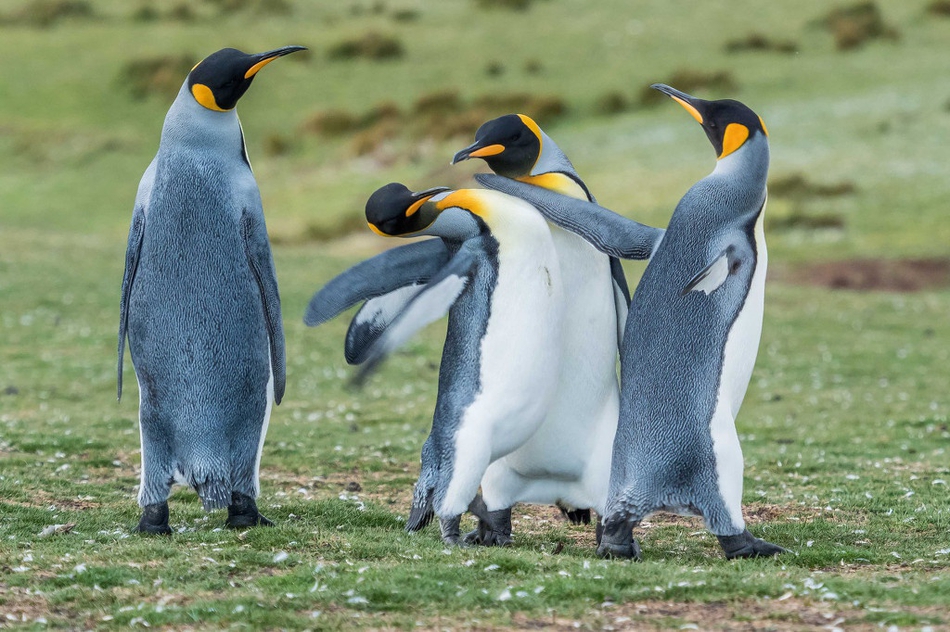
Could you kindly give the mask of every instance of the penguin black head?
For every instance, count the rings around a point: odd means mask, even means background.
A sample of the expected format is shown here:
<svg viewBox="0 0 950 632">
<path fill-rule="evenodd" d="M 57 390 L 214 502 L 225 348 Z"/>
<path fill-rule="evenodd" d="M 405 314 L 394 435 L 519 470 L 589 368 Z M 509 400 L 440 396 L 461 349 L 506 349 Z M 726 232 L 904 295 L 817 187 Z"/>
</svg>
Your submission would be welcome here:
<svg viewBox="0 0 950 632">
<path fill-rule="evenodd" d="M 367 201 L 365 209 L 366 218 L 369 226 L 376 233 L 385 236 L 397 236 L 420 232 L 430 226 L 437 218 L 440 212 L 431 205 L 426 204 L 433 196 L 451 190 L 446 187 L 437 187 L 414 193 L 401 183 L 390 183 L 376 190 Z"/>
<path fill-rule="evenodd" d="M 654 84 L 650 87 L 666 94 L 683 106 L 702 126 L 717 154 L 717 159 L 722 159 L 740 148 L 749 138 L 758 133 L 769 136 L 763 120 L 749 108 L 740 102 L 729 99 L 709 101 L 694 97 L 663 84 Z"/>
<path fill-rule="evenodd" d="M 198 103 L 209 110 L 226 111 L 233 109 L 249 87 L 256 73 L 264 66 L 279 57 L 298 51 L 307 49 L 301 46 L 290 46 L 258 54 L 247 54 L 232 48 L 221 49 L 202 60 L 190 72 L 187 81 L 189 90 Z"/>
<path fill-rule="evenodd" d="M 471 158 L 483 158 L 491 169 L 499 175 L 512 178 L 528 176 L 541 154 L 542 142 L 541 130 L 536 122 L 526 115 L 520 114 L 510 114 L 486 122 L 476 131 L 474 143 L 455 154 L 452 164 Z"/>
</svg>

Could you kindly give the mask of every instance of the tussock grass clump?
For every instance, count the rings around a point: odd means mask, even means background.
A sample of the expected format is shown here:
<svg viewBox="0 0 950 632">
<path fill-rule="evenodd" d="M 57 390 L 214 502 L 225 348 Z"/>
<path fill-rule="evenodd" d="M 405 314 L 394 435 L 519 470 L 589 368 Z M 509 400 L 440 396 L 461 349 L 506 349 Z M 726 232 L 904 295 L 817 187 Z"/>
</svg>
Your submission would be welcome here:
<svg viewBox="0 0 950 632">
<path fill-rule="evenodd" d="M 85 0 L 35 0 L 24 5 L 19 9 L 0 17 L 0 24 L 26 25 L 42 28 L 48 28 L 64 18 L 82 18 L 87 19 L 95 17 L 95 13 L 92 4 Z"/>
<path fill-rule="evenodd" d="M 662 82 L 679 90 L 690 93 L 700 90 L 706 90 L 719 93 L 733 93 L 738 89 L 738 85 L 730 71 L 715 71 L 709 72 L 686 68 L 675 71 L 669 79 Z M 654 106 L 664 101 L 667 97 L 660 92 L 648 86 L 644 86 L 639 93 L 638 101 L 640 105 L 645 107 Z"/>
<path fill-rule="evenodd" d="M 786 54 L 793 54 L 799 51 L 797 42 L 789 40 L 774 40 L 760 33 L 751 33 L 744 38 L 728 41 L 723 48 L 728 53 L 753 52 L 774 52 Z"/>
<path fill-rule="evenodd" d="M 630 109 L 630 104 L 628 98 L 622 93 L 618 91 L 610 91 L 599 96 L 595 103 L 595 110 L 598 114 L 605 115 L 615 115 Z"/>
<path fill-rule="evenodd" d="M 445 140 L 456 137 L 472 135 L 477 128 L 488 119 L 512 112 L 525 113 L 549 125 L 568 111 L 567 103 L 557 97 L 519 93 L 486 95 L 468 102 L 464 101 L 456 90 L 444 89 L 421 95 L 407 112 L 402 112 L 394 102 L 384 102 L 361 114 L 334 109 L 314 113 L 301 124 L 300 132 L 330 137 L 353 134 L 352 149 L 357 156 L 370 153 L 387 140 L 402 135 L 419 140 L 424 139 Z"/>
<path fill-rule="evenodd" d="M 817 22 L 832 31 L 837 49 L 841 51 L 858 48 L 871 39 L 884 39 L 895 40 L 899 39 L 899 33 L 896 28 L 885 23 L 883 16 L 879 8 L 874 2 L 869 1 L 834 9 L 824 18 Z"/>
<path fill-rule="evenodd" d="M 415 9 L 410 9 L 397 9 L 392 12 L 391 17 L 395 22 L 410 22 L 418 20 L 421 17 L 421 13 Z"/>
<path fill-rule="evenodd" d="M 222 14 L 231 13 L 248 10 L 252 10 L 258 14 L 267 15 L 287 15 L 293 12 L 293 4 L 288 0 L 204 0 L 205 3 L 214 6 Z"/>
<path fill-rule="evenodd" d="M 151 95 L 174 96 L 178 91 L 184 79 L 199 59 L 192 54 L 173 55 L 141 58 L 129 61 L 120 72 L 116 81 L 136 99 L 143 99 Z"/>
<path fill-rule="evenodd" d="M 476 5 L 480 8 L 489 9 L 503 9 L 519 11 L 525 11 L 530 8 L 533 0 L 475 0 Z"/>
<path fill-rule="evenodd" d="M 950 17 L 950 0 L 933 0 L 927 7 L 927 13 L 937 16 Z"/>
<path fill-rule="evenodd" d="M 846 181 L 830 184 L 822 184 L 811 182 L 801 173 L 794 173 L 789 175 L 771 179 L 768 186 L 770 196 L 798 199 L 835 197 L 855 193 L 857 188 L 854 182 Z"/>
<path fill-rule="evenodd" d="M 371 30 L 360 36 L 342 41 L 330 48 L 328 52 L 329 60 L 347 60 L 360 58 L 378 61 L 394 59 L 402 57 L 405 51 L 401 41 L 394 37 L 382 34 Z"/>
</svg>

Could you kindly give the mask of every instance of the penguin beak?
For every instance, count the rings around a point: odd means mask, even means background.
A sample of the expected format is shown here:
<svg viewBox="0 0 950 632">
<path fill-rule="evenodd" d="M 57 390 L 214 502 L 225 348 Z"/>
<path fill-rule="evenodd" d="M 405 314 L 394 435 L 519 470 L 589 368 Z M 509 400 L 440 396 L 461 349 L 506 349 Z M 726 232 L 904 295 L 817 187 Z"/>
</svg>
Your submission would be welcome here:
<svg viewBox="0 0 950 632">
<path fill-rule="evenodd" d="M 432 197 L 440 193 L 445 192 L 451 191 L 450 187 L 440 186 L 424 190 L 413 194 L 413 199 L 417 200 L 424 200 Z"/>
<path fill-rule="evenodd" d="M 453 165 L 465 160 L 472 158 L 484 158 L 496 155 L 502 153 L 505 149 L 504 145 L 498 144 L 483 145 L 481 140 L 476 142 L 456 153 L 451 163 Z"/>
<path fill-rule="evenodd" d="M 251 79 L 259 70 L 272 61 L 280 57 L 302 50 L 307 50 L 305 46 L 289 46 L 262 53 L 256 54 L 250 56 L 252 64 L 245 73 L 245 79 Z"/>
<path fill-rule="evenodd" d="M 675 89 L 665 84 L 651 84 L 651 88 L 655 89 L 667 95 L 677 102 L 692 115 L 694 119 L 702 125 L 704 120 L 699 108 L 702 106 L 703 100 L 697 98 Z"/>
</svg>

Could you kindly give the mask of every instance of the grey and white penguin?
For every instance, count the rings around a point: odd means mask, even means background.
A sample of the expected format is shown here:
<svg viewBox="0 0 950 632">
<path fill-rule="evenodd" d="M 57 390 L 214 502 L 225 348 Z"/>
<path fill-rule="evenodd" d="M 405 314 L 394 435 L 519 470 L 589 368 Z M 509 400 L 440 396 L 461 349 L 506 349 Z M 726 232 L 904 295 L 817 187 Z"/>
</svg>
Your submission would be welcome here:
<svg viewBox="0 0 950 632">
<path fill-rule="evenodd" d="M 378 258 L 359 264 L 332 281 L 311 300 L 307 322 L 319 323 L 350 305 L 369 298 L 354 320 L 347 338 L 347 360 L 369 370 L 418 330 L 448 312 L 449 317 L 439 376 L 439 386 L 431 432 L 423 447 L 419 477 L 406 530 L 421 530 L 436 513 L 440 519 L 443 539 L 448 543 L 458 542 L 461 514 L 468 509 L 485 518 L 476 496 L 488 465 L 523 445 L 544 421 L 556 392 L 561 353 L 563 302 L 561 272 L 548 224 L 530 204 L 495 191 L 433 189 L 416 193 L 395 182 L 376 191 L 366 203 L 366 217 L 373 231 L 385 236 L 437 235 L 450 255 L 438 271 L 432 271 L 439 256 L 419 257 L 418 283 L 405 285 L 406 269 L 387 271 Z M 401 252 L 387 259 L 403 269 L 414 258 Z M 407 297 L 392 298 L 392 287 L 403 287 Z"/>
<path fill-rule="evenodd" d="M 150 533 L 171 534 L 167 501 L 173 481 L 189 485 L 197 491 L 206 510 L 227 507 L 229 528 L 271 523 L 257 511 L 259 461 L 273 402 L 280 403 L 285 387 L 285 351 L 278 289 L 259 193 L 247 156 L 242 129 L 235 107 L 260 69 L 277 58 L 305 48 L 291 46 L 255 55 L 228 48 L 213 53 L 191 69 L 165 119 L 158 151 L 140 182 L 131 221 L 121 295 L 118 347 L 118 395 L 121 400 L 124 345 L 127 337 L 140 392 L 139 417 L 143 466 L 138 501 L 143 511 L 137 530 Z"/>
<path fill-rule="evenodd" d="M 610 457 L 618 417 L 619 389 L 616 370 L 617 354 L 627 316 L 629 293 L 620 260 L 600 252 L 577 234 L 551 224 L 551 231 L 561 268 L 566 297 L 562 360 L 557 394 L 545 422 L 525 445 L 490 466 L 482 483 L 482 494 L 489 520 L 480 519 L 478 529 L 465 536 L 468 542 L 500 546 L 511 542 L 511 507 L 518 502 L 557 505 L 572 523 L 590 523 L 590 509 L 604 514 L 610 468 Z M 510 114 L 486 122 L 475 132 L 475 142 L 454 155 L 453 164 L 472 158 L 482 158 L 495 173 L 583 200 L 595 200 L 564 152 L 527 114 Z M 653 247 L 662 238 L 663 230 L 643 226 L 644 258 L 651 256 Z"/>
<path fill-rule="evenodd" d="M 776 555 L 785 549 L 749 534 L 742 515 L 743 459 L 734 422 L 750 380 L 761 333 L 767 256 L 763 227 L 769 154 L 768 135 L 764 123 L 750 108 L 734 100 L 704 101 L 659 83 L 652 86 L 677 101 L 699 122 L 718 155 L 714 171 L 691 187 L 676 207 L 664 236 L 633 295 L 621 355 L 621 398 L 619 423 L 615 439 L 603 537 L 597 552 L 604 556 L 640 558 L 640 550 L 631 529 L 655 511 L 667 511 L 703 516 L 708 529 L 716 535 L 728 558 Z M 583 235 L 603 251 L 619 255 L 627 246 L 624 239 L 630 221 L 603 208 L 485 174 L 493 187 L 528 199 L 549 219 Z"/>
</svg>

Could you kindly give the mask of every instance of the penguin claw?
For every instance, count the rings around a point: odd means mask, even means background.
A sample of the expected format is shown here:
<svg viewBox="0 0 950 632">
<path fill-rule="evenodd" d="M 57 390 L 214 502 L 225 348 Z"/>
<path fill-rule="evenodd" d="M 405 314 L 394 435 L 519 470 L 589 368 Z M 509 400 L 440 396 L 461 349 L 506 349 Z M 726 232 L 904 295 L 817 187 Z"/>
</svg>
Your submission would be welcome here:
<svg viewBox="0 0 950 632">
<path fill-rule="evenodd" d="M 607 559 L 632 559 L 635 561 L 641 561 L 642 557 L 641 550 L 636 540 L 631 540 L 630 544 L 615 544 L 607 542 L 602 542 L 597 549 L 597 553 L 599 557 Z"/>
<path fill-rule="evenodd" d="M 147 534 L 164 535 L 171 535 L 172 531 L 169 526 L 169 511 L 167 502 L 163 502 L 145 506 L 136 530 L 141 533 Z"/>
<path fill-rule="evenodd" d="M 637 540 L 633 538 L 632 526 L 624 520 L 609 519 L 602 522 L 598 520 L 597 532 L 598 538 L 597 555 L 603 558 L 612 559 L 633 559 L 637 562 L 641 560 L 641 550 Z"/>
<path fill-rule="evenodd" d="M 488 528 L 482 528 L 481 523 L 478 528 L 466 534 L 463 539 L 463 542 L 468 545 L 492 546 L 505 547 L 509 546 L 514 542 L 510 534 L 501 533 Z"/>
<path fill-rule="evenodd" d="M 249 496 L 236 492 L 232 493 L 232 503 L 228 507 L 228 517 L 225 524 L 226 528 L 237 529 L 246 528 L 256 526 L 275 526 L 274 523 L 259 513 L 255 499 Z"/>
<path fill-rule="evenodd" d="M 788 551 L 784 548 L 754 536 L 746 529 L 743 533 L 733 536 L 716 536 L 724 551 L 727 559 L 766 557 L 778 555 Z"/>
</svg>

